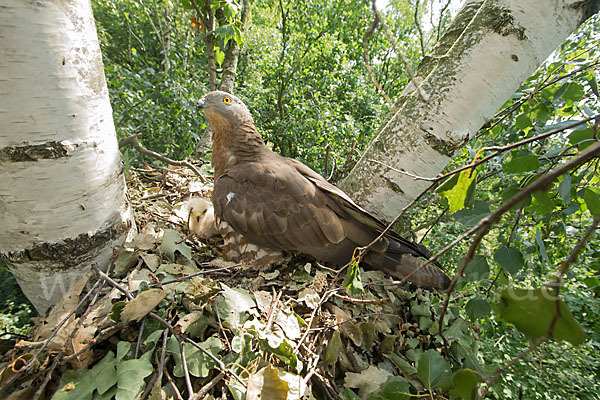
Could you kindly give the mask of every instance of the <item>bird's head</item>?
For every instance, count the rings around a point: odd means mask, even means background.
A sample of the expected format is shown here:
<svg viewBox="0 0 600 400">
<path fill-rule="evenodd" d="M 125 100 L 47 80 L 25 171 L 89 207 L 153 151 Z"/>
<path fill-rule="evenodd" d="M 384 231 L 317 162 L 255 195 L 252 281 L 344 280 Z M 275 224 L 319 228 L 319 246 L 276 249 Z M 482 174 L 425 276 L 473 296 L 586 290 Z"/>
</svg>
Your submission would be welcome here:
<svg viewBox="0 0 600 400">
<path fill-rule="evenodd" d="M 229 93 L 221 91 L 212 91 L 203 96 L 196 104 L 196 107 L 204 111 L 213 129 L 215 124 L 221 124 L 236 125 L 241 122 L 252 120 L 251 114 L 243 102 L 237 97 Z"/>
</svg>

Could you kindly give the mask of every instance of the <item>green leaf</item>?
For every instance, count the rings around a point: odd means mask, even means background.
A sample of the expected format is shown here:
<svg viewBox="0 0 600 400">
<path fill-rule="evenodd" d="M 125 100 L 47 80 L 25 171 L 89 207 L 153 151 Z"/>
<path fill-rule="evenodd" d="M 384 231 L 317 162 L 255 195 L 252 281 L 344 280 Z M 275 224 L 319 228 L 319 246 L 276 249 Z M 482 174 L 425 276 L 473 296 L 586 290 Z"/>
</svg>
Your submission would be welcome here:
<svg viewBox="0 0 600 400">
<path fill-rule="evenodd" d="M 225 58 L 225 53 L 219 49 L 216 49 L 215 52 L 215 60 L 219 65 L 220 68 Z"/>
<path fill-rule="evenodd" d="M 572 104 L 580 101 L 583 97 L 585 93 L 583 86 L 576 82 L 570 82 L 568 88 L 562 97 L 567 101 L 567 104 Z"/>
<path fill-rule="evenodd" d="M 562 179 L 558 187 L 558 192 L 561 197 L 563 206 L 567 206 L 571 201 L 571 189 L 572 179 L 571 175 L 567 173 L 567 174 L 563 175 Z"/>
<path fill-rule="evenodd" d="M 430 349 L 423 353 L 419 359 L 417 370 L 419 379 L 429 391 L 433 391 L 440 383 L 451 375 L 451 368 L 447 361 L 433 349 Z"/>
<path fill-rule="evenodd" d="M 145 387 L 145 383 L 144 378 L 150 375 L 155 370 L 149 361 L 142 359 L 132 359 L 129 360 L 118 362 L 116 366 L 118 380 L 116 398 L 118 400 L 137 400 L 142 393 Z"/>
<path fill-rule="evenodd" d="M 189 373 L 194 376 L 203 378 L 207 377 L 212 369 L 216 368 L 217 363 L 214 360 L 192 344 L 187 342 L 183 344 L 187 366 Z M 168 339 L 167 348 L 172 353 L 175 361 L 175 367 L 173 370 L 173 374 L 178 377 L 183 377 L 184 373 L 179 343 L 176 337 L 172 336 Z M 199 346 L 217 357 L 222 345 L 220 341 L 216 336 L 211 336 L 206 341 L 198 343 Z"/>
<path fill-rule="evenodd" d="M 240 288 L 230 288 L 222 282 L 221 284 L 222 290 L 216 301 L 222 321 L 224 326 L 234 330 L 235 334 L 246 320 L 250 317 L 250 313 L 256 306 L 256 302 L 250 293 Z"/>
<path fill-rule="evenodd" d="M 456 183 L 451 189 L 441 193 L 448 201 L 450 212 L 453 213 L 464 208 L 465 206 L 465 201 L 468 196 L 469 190 L 475 183 L 476 174 L 471 168 L 460 172 Z"/>
<path fill-rule="evenodd" d="M 476 371 L 469 369 L 462 369 L 455 372 L 452 379 L 454 387 L 450 392 L 453 398 L 459 398 L 465 400 L 474 400 L 478 398 L 477 390 L 479 382 L 482 380 L 480 375 Z"/>
<path fill-rule="evenodd" d="M 538 192 L 533 193 L 533 203 L 527 208 L 541 215 L 551 214 L 555 209 L 555 205 L 549 197 L 547 193 L 538 191 Z"/>
<path fill-rule="evenodd" d="M 93 377 L 94 375 L 95 384 L 99 394 L 103 394 L 115 385 L 117 384 L 118 379 L 117 372 L 115 364 L 115 356 L 113 352 L 109 351 L 104 358 L 93 367 L 92 372 Z"/>
<path fill-rule="evenodd" d="M 585 129 L 575 130 L 569 134 L 568 139 L 570 143 L 574 145 L 580 143 L 582 143 L 578 146 L 581 151 L 582 150 L 589 146 L 593 143 L 594 136 L 594 132 L 589 128 Z"/>
<path fill-rule="evenodd" d="M 563 301 L 555 296 L 552 290 L 546 287 L 535 289 L 508 288 L 502 291 L 498 307 L 500 316 L 504 321 L 514 324 L 516 328 L 529 337 L 535 340 L 545 335 L 548 331 L 552 320 L 557 312 L 557 301 L 559 312 L 551 335 L 556 341 L 564 340 L 576 345 L 582 344 L 586 340 L 586 335 L 573 317 Z"/>
<path fill-rule="evenodd" d="M 171 261 L 175 261 L 175 252 L 178 251 L 185 257 L 188 259 L 192 259 L 191 251 L 191 247 L 186 245 L 183 239 L 178 235 L 177 231 L 170 229 L 165 229 L 162 243 L 159 248 L 159 251 L 167 256 Z"/>
<path fill-rule="evenodd" d="M 342 344 L 341 339 L 340 332 L 339 330 L 335 330 L 327 344 L 325 348 L 324 353 L 323 362 L 325 366 L 329 366 L 334 364 L 337 360 L 341 349 Z"/>
<path fill-rule="evenodd" d="M 551 266 L 550 261 L 546 252 L 546 249 L 545 244 L 542 237 L 541 238 L 541 233 L 539 228 L 540 227 L 536 228 L 536 238 L 537 250 L 544 263 L 548 266 Z"/>
<path fill-rule="evenodd" d="M 408 400 L 413 398 L 410 392 L 410 386 L 408 382 L 400 378 L 396 377 L 389 377 L 388 380 L 383 386 L 379 394 L 385 400 Z"/>
<path fill-rule="evenodd" d="M 569 86 L 569 82 L 565 82 L 558 88 L 554 94 L 553 99 L 553 101 L 555 101 L 563 96 L 566 92 Z"/>
<path fill-rule="evenodd" d="M 488 301 L 483 298 L 479 296 L 477 296 L 469 300 L 465 307 L 465 311 L 471 320 L 475 320 L 483 318 L 487 316 L 491 311 L 491 306 Z"/>
<path fill-rule="evenodd" d="M 79 370 L 68 370 L 62 375 L 58 389 L 53 396 L 51 400 L 91 400 L 93 392 L 97 386 L 94 383 L 94 377 L 90 370 L 84 369 Z"/>
<path fill-rule="evenodd" d="M 401 370 L 403 374 L 409 377 L 412 375 L 417 374 L 417 369 L 413 366 L 407 361 L 405 359 L 394 353 L 391 353 L 389 356 L 390 360 Z"/>
<path fill-rule="evenodd" d="M 269 351 L 276 356 L 282 361 L 288 365 L 294 370 L 298 373 L 302 370 L 302 361 L 298 360 L 297 356 L 294 352 L 294 348 L 291 344 L 284 340 L 280 343 L 278 347 L 274 348 L 270 346 L 267 346 Z"/>
<path fill-rule="evenodd" d="M 509 174 L 522 173 L 537 170 L 540 165 L 538 158 L 534 155 L 525 155 L 527 156 L 517 157 L 508 162 L 503 164 L 502 168 L 505 174 Z"/>
<path fill-rule="evenodd" d="M 584 195 L 584 200 L 589 211 L 594 217 L 600 215 L 600 189 L 595 187 L 586 187 Z"/>
<path fill-rule="evenodd" d="M 595 76 L 592 72 L 589 77 L 588 82 L 593 92 L 596 96 L 600 98 L 600 93 L 598 89 L 598 84 Z"/>
<path fill-rule="evenodd" d="M 522 253 L 518 250 L 514 248 L 503 245 L 498 248 L 498 249 L 494 255 L 494 259 L 498 265 L 499 265 L 505 270 L 512 275 L 516 274 L 518 272 L 523 268 L 524 264 L 524 259 Z"/>
<path fill-rule="evenodd" d="M 479 221 L 490 213 L 490 209 L 488 204 L 482 201 L 475 201 L 473 207 L 469 209 L 464 209 L 457 211 L 453 216 L 462 223 L 466 227 L 471 227 L 477 224 Z"/>
<path fill-rule="evenodd" d="M 342 286 L 345 287 L 348 292 L 353 295 L 364 293 L 364 288 L 361 281 L 361 275 L 358 261 L 354 260 L 351 264 L 347 270 Z"/>
<path fill-rule="evenodd" d="M 474 255 L 472 260 L 469 263 L 465 271 L 465 276 L 467 280 L 473 282 L 481 280 L 487 278 L 489 275 L 489 265 L 486 258 L 480 255 Z"/>
</svg>

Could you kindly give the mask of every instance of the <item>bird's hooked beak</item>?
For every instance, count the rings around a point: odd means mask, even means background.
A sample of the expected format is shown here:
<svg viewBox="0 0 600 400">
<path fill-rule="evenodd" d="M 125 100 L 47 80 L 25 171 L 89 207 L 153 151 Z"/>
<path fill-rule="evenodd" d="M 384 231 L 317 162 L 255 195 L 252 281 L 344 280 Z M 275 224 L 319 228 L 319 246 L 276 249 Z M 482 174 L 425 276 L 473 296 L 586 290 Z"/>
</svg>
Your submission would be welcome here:
<svg viewBox="0 0 600 400">
<path fill-rule="evenodd" d="M 202 98 L 196 102 L 195 107 L 198 109 L 206 109 L 204 108 L 208 107 L 208 103 L 206 102 L 204 98 Z"/>
</svg>

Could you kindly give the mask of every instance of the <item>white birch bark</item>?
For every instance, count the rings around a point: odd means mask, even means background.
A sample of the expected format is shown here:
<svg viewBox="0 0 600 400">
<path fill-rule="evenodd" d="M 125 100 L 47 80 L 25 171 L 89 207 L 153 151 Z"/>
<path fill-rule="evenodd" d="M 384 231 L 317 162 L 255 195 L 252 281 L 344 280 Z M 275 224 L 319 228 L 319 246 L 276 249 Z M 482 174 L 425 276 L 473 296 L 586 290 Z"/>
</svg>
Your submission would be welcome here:
<svg viewBox="0 0 600 400">
<path fill-rule="evenodd" d="M 385 122 L 355 167 L 340 186 L 362 206 L 386 221 L 392 221 L 403 207 L 419 195 L 430 183 L 392 170 L 388 166 L 416 175 L 430 178 L 438 175 L 456 153 L 555 49 L 584 21 L 599 9 L 600 0 L 491 0 L 479 1 L 469 0 L 463 7 L 431 56 L 424 60 L 416 74 L 428 99 L 424 100 L 410 85 L 397 102 L 397 113 Z"/>
<path fill-rule="evenodd" d="M 49 0 L 43 1 L 3 0 L 0 12 L 0 252 L 11 269 L 24 292 L 41 314 L 57 301 L 76 279 L 95 262 L 102 268 L 107 266 L 115 246 L 121 244 L 133 225 L 126 200 L 123 167 L 118 148 L 96 30 L 89 0 Z"/>
</svg>

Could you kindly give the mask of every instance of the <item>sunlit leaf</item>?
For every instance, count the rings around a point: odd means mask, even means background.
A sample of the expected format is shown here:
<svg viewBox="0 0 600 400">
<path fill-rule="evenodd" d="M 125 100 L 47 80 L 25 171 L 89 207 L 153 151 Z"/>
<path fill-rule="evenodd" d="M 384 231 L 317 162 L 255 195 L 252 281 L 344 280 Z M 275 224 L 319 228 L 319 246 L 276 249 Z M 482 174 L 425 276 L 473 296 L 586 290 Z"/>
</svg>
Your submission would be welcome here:
<svg viewBox="0 0 600 400">
<path fill-rule="evenodd" d="M 475 184 L 476 173 L 470 169 L 461 171 L 458 177 L 456 184 L 449 190 L 442 193 L 442 195 L 446 197 L 448 201 L 450 212 L 453 213 L 464 208 L 465 206 L 465 202 L 468 196 L 468 192 L 470 187 Z"/>
<path fill-rule="evenodd" d="M 597 216 L 600 215 L 600 189 L 595 187 L 589 187 L 585 188 L 584 200 L 588 209 L 593 216 Z"/>
<path fill-rule="evenodd" d="M 534 155 L 526 155 L 526 156 L 514 158 L 510 161 L 503 164 L 502 168 L 505 173 L 508 174 L 522 173 L 537 170 L 540 165 L 538 158 Z"/>
</svg>

